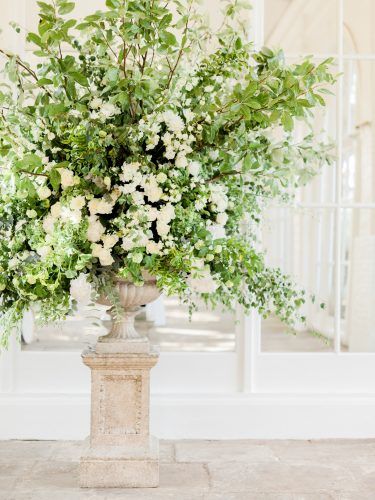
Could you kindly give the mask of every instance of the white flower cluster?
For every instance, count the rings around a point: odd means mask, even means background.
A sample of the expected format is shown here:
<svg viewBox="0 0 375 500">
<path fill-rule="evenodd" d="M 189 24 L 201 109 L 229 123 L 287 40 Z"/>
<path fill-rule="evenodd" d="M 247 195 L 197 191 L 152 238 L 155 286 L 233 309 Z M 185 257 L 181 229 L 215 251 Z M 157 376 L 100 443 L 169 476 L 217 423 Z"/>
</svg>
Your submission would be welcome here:
<svg viewBox="0 0 375 500">
<path fill-rule="evenodd" d="M 109 102 L 105 102 L 99 97 L 94 97 L 90 103 L 90 107 L 93 111 L 89 114 L 92 119 L 97 119 L 102 122 L 106 122 L 108 120 L 121 113 L 121 109 L 114 104 Z"/>
</svg>

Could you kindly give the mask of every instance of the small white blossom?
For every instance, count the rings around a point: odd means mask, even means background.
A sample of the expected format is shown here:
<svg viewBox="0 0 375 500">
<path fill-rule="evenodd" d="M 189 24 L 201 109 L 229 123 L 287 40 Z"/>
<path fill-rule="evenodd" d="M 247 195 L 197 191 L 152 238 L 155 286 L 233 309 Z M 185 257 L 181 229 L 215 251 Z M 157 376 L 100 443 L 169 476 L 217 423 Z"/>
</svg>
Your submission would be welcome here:
<svg viewBox="0 0 375 500">
<path fill-rule="evenodd" d="M 52 234 L 54 230 L 54 225 L 56 221 L 56 219 L 51 216 L 53 215 L 50 214 L 46 216 L 43 221 L 43 227 L 44 231 L 48 234 Z"/>
<path fill-rule="evenodd" d="M 52 193 L 50 189 L 46 186 L 41 186 L 37 191 L 37 193 L 40 199 L 43 200 L 44 200 L 50 197 Z"/>
<path fill-rule="evenodd" d="M 92 109 L 96 110 L 100 108 L 102 106 L 103 102 L 101 98 L 97 97 L 95 97 L 89 104 Z"/>
<path fill-rule="evenodd" d="M 75 197 L 70 200 L 70 208 L 73 210 L 81 210 L 85 205 L 85 197 L 82 195 Z"/>
<path fill-rule="evenodd" d="M 113 203 L 107 201 L 102 198 L 101 199 L 95 198 L 91 200 L 90 200 L 88 204 L 88 207 L 91 215 L 100 214 L 109 214 L 112 212 L 113 208 Z"/>
<path fill-rule="evenodd" d="M 201 164 L 197 161 L 191 161 L 188 165 L 188 170 L 190 174 L 194 177 L 196 177 L 199 175 L 201 168 Z"/>
<path fill-rule="evenodd" d="M 73 186 L 79 183 L 79 179 L 75 177 L 72 171 L 66 168 L 59 168 L 58 170 L 60 174 L 61 178 L 61 185 L 63 189 Z"/>
<path fill-rule="evenodd" d="M 102 236 L 102 240 L 104 248 L 108 249 L 113 247 L 118 241 L 119 240 L 118 236 L 114 234 L 109 234 L 111 235 L 104 235 Z"/>
<path fill-rule="evenodd" d="M 92 248 L 92 255 L 95 257 L 99 258 L 100 264 L 103 266 L 109 266 L 114 263 L 114 260 L 112 256 L 111 251 L 110 249 L 106 248 L 99 244 L 93 243 Z"/>
<path fill-rule="evenodd" d="M 35 218 L 37 216 L 37 212 L 33 209 L 28 209 L 26 212 L 27 217 L 31 218 Z"/>
<path fill-rule="evenodd" d="M 101 223 L 96 216 L 90 216 L 88 219 L 89 223 L 87 231 L 87 237 L 90 242 L 96 242 L 100 240 L 105 231 L 104 227 Z"/>
<path fill-rule="evenodd" d="M 39 247 L 37 250 L 36 250 L 39 256 L 43 258 L 42 259 L 49 255 L 51 251 L 52 250 L 50 246 L 47 245 Z"/>
<path fill-rule="evenodd" d="M 91 283 L 87 282 L 87 274 L 81 273 L 78 277 L 70 281 L 70 296 L 74 299 L 79 303 L 83 305 L 87 305 L 92 301 L 91 297 L 93 292 Z"/>
</svg>

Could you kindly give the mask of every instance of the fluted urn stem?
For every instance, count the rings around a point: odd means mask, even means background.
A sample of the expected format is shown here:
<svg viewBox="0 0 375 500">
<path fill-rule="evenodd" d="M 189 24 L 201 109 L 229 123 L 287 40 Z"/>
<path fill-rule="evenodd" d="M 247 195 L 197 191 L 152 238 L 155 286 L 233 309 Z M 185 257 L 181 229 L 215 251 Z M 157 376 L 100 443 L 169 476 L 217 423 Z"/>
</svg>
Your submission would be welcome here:
<svg viewBox="0 0 375 500">
<path fill-rule="evenodd" d="M 138 306 L 124 310 L 123 314 L 121 318 L 112 318 L 112 328 L 109 334 L 105 337 L 108 342 L 111 338 L 113 341 L 123 341 L 127 339 L 139 339 L 143 338 L 139 334 L 135 328 L 135 319 L 136 315 L 141 311 L 141 307 Z"/>
</svg>

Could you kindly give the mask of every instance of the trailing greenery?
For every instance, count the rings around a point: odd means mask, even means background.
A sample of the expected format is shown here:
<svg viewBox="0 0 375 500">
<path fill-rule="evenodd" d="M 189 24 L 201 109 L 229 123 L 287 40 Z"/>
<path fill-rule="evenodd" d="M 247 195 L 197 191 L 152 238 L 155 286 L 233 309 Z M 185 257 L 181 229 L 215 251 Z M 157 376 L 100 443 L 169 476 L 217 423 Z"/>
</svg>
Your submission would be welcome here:
<svg viewBox="0 0 375 500">
<path fill-rule="evenodd" d="M 159 287 L 169 294 L 177 294 L 192 304 L 197 293 L 212 304 L 221 303 L 230 308 L 239 302 L 245 309 L 256 308 L 264 316 L 274 310 L 285 323 L 293 323 L 305 296 L 280 270 L 267 268 L 256 244 L 256 230 L 265 201 L 290 196 L 294 189 L 309 180 L 330 159 L 327 145 L 317 143 L 311 133 L 296 145 L 292 133 L 296 119 L 308 122 L 315 107 L 324 105 L 324 94 L 335 79 L 329 72 L 330 59 L 316 65 L 309 58 L 295 65 L 286 65 L 281 51 L 255 50 L 237 23 L 244 2 L 224 2 L 224 21 L 218 33 L 206 27 L 195 0 L 106 0 L 107 10 L 96 12 L 80 21 L 70 18 L 75 4 L 64 0 L 37 3 L 40 7 L 38 33 L 27 33 L 27 41 L 33 43 L 39 63 L 33 67 L 18 56 L 0 49 L 6 62 L 0 87 L 0 158 L 1 174 L 0 217 L 0 270 L 2 345 L 30 305 L 38 302 L 42 319 L 47 321 L 65 317 L 76 301 L 111 288 L 112 279 L 119 275 L 141 285 L 144 269 L 157 277 Z"/>
</svg>

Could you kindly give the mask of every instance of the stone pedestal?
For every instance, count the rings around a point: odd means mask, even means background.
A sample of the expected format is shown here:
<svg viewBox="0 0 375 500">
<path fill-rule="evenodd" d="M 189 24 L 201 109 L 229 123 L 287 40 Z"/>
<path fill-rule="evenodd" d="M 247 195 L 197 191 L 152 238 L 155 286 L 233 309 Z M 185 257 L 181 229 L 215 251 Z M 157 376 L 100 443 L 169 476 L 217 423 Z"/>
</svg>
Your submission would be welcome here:
<svg viewBox="0 0 375 500">
<path fill-rule="evenodd" d="M 158 440 L 149 435 L 149 393 L 150 371 L 158 359 L 158 353 L 150 349 L 148 341 L 138 342 L 130 342 L 99 344 L 96 350 L 85 351 L 82 355 L 83 361 L 91 370 L 91 431 L 80 464 L 80 487 L 156 487 L 159 483 L 159 463 Z"/>
</svg>

